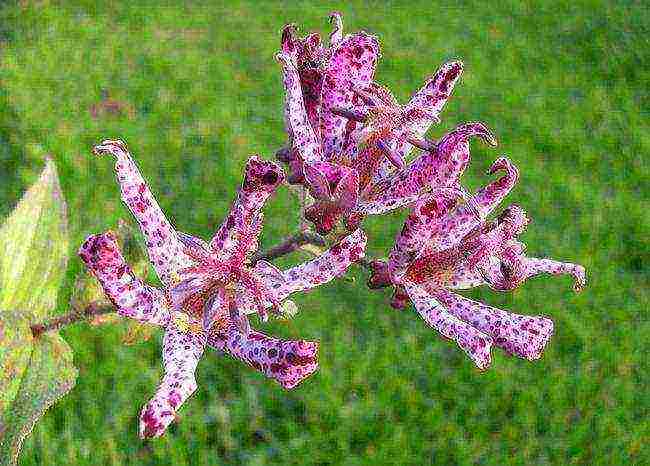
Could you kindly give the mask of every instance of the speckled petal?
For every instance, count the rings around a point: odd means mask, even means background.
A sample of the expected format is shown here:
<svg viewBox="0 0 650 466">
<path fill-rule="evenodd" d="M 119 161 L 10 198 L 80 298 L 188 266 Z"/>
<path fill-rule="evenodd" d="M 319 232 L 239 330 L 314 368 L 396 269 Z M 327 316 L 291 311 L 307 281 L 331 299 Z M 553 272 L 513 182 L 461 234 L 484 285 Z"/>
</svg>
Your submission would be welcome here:
<svg viewBox="0 0 650 466">
<path fill-rule="evenodd" d="M 574 279 L 573 289 L 577 292 L 581 291 L 586 285 L 586 275 L 585 268 L 581 265 L 570 263 L 556 261 L 548 258 L 541 258 L 527 257 L 524 259 L 525 269 L 525 279 L 541 274 L 561 275 L 564 274 L 572 275 Z"/>
<path fill-rule="evenodd" d="M 340 43 L 343 38 L 343 25 L 342 16 L 340 12 L 330 12 L 329 19 L 330 23 L 333 25 L 333 29 L 329 36 L 329 41 L 331 46 L 335 46 Z"/>
<path fill-rule="evenodd" d="M 285 52 L 277 53 L 277 59 L 283 63 L 283 80 L 285 91 L 285 119 L 286 129 L 290 136 L 292 146 L 299 154 L 302 160 L 307 163 L 312 163 L 324 160 L 323 157 L 322 149 L 315 132 L 309 120 L 303 97 L 303 93 L 298 72 L 295 53 L 290 54 Z"/>
<path fill-rule="evenodd" d="M 503 349 L 509 353 L 528 360 L 535 360 L 541 358 L 544 349 L 553 333 L 553 323 L 550 319 L 540 316 L 529 316 L 510 313 L 461 296 L 443 289 L 437 289 L 432 292 L 438 301 L 448 309 L 449 313 L 489 335 L 493 338 L 495 345 Z"/>
<path fill-rule="evenodd" d="M 175 414 L 182 405 L 193 393 L 197 387 L 195 376 L 195 370 L 206 346 L 206 336 L 202 329 L 202 324 L 197 321 L 195 329 L 187 328 L 187 317 L 177 312 L 167 327 L 163 342 L 163 361 L 165 374 L 154 396 L 141 410 L 139 431 L 141 438 L 160 437 L 175 418 Z"/>
<path fill-rule="evenodd" d="M 422 197 L 414 205 L 401 230 L 398 234 L 394 245 L 389 255 L 388 268 L 393 279 L 398 281 L 410 263 L 424 250 L 426 245 L 437 231 L 441 223 L 451 208 L 456 205 L 459 198 L 459 191 L 451 189 L 439 189 Z"/>
<path fill-rule="evenodd" d="M 324 156 L 327 160 L 334 154 L 340 153 L 343 147 L 345 127 L 346 129 L 347 119 L 328 111 L 330 107 L 352 108 L 354 94 L 352 90 L 354 86 L 364 87 L 372 81 L 379 55 L 379 44 L 376 38 L 363 32 L 347 36 L 340 41 L 334 50 L 325 70 L 325 75 L 321 92 L 322 104 L 320 131 L 322 139 Z"/>
<path fill-rule="evenodd" d="M 122 199 L 136 219 L 144 236 L 150 260 L 160 279 L 166 286 L 174 281 L 173 277 L 177 271 L 189 265 L 191 260 L 182 252 L 182 247 L 174 229 L 163 213 L 133 160 L 124 142 L 119 140 L 106 140 L 93 148 L 94 155 L 110 155 L 116 158 L 115 168 L 118 182 L 121 189 Z"/>
<path fill-rule="evenodd" d="M 290 56 L 294 57 L 297 64 L 299 80 L 302 92 L 302 98 L 309 122 L 319 137 L 317 130 L 319 125 L 320 117 L 321 100 L 320 98 L 323 78 L 323 74 L 320 68 L 320 64 L 325 58 L 325 49 L 318 34 L 313 33 L 304 38 L 300 39 L 295 37 L 295 29 L 294 25 L 290 24 L 284 27 L 282 31 L 282 52 Z"/>
<path fill-rule="evenodd" d="M 494 162 L 488 173 L 492 174 L 499 170 L 506 170 L 505 175 L 481 189 L 466 202 L 460 204 L 441 219 L 435 233 L 431 238 L 426 249 L 420 254 L 427 254 L 433 251 L 444 250 L 457 245 L 462 238 L 484 223 L 486 218 L 498 206 L 514 187 L 518 179 L 518 170 L 507 158 L 501 157 Z"/>
<path fill-rule="evenodd" d="M 446 135 L 434 146 L 435 150 L 423 154 L 403 169 L 377 183 L 369 200 L 382 199 L 396 199 L 417 194 L 427 187 L 457 186 L 461 177 L 470 161 L 469 142 L 472 137 L 478 137 L 491 145 L 495 145 L 497 141 L 484 123 L 463 123 Z"/>
<path fill-rule="evenodd" d="M 248 159 L 246 166 L 243 184 L 234 203 L 228 215 L 215 236 L 210 243 L 210 248 L 214 251 L 219 253 L 224 258 L 229 258 L 236 254 L 241 262 L 257 247 L 257 239 L 261 231 L 263 216 L 262 209 L 265 203 L 271 195 L 284 180 L 284 174 L 282 170 L 277 164 L 255 156 Z"/>
<path fill-rule="evenodd" d="M 311 195 L 316 199 L 323 200 L 330 200 L 332 195 L 330 188 L 330 184 L 324 170 L 320 170 L 324 163 L 309 164 L 305 163 L 303 168 L 306 185 L 309 189 Z"/>
<path fill-rule="evenodd" d="M 213 331 L 208 338 L 208 344 L 216 349 L 221 350 L 259 371 L 268 377 L 274 379 L 285 389 L 293 389 L 318 369 L 318 342 L 302 340 L 293 341 L 274 338 L 252 330 L 246 336 L 239 332 L 233 325 L 230 324 L 218 331 Z"/>
<path fill-rule="evenodd" d="M 422 119 L 413 123 L 410 128 L 410 133 L 414 136 L 419 137 L 423 137 L 431 126 L 435 121 L 433 117 L 437 117 L 442 111 L 463 71 L 463 65 L 461 61 L 452 61 L 446 63 L 439 68 L 432 78 L 426 81 L 422 88 L 415 93 L 409 102 L 405 105 L 404 110 L 407 112 L 414 109 L 423 109 L 432 117 L 428 119 Z M 405 157 L 410 150 L 411 145 L 407 143 L 402 145 L 398 150 L 401 156 Z"/>
<path fill-rule="evenodd" d="M 503 176 L 480 190 L 473 196 L 473 204 L 479 211 L 484 219 L 499 205 L 515 186 L 519 178 L 519 172 L 516 166 L 506 157 L 500 157 L 491 165 L 486 174 L 491 175 L 501 171 L 505 172 Z"/>
<path fill-rule="evenodd" d="M 359 187 L 359 177 L 357 172 L 346 167 L 343 167 L 344 174 L 343 175 L 336 186 L 333 195 L 334 200 L 338 205 L 344 215 L 356 207 L 358 201 Z"/>
<path fill-rule="evenodd" d="M 415 194 L 396 198 L 381 198 L 377 200 L 360 202 L 355 210 L 362 215 L 376 215 L 386 213 L 412 204 L 418 200 L 421 196 L 420 194 Z"/>
<path fill-rule="evenodd" d="M 296 292 L 308 290 L 329 282 L 345 273 L 351 264 L 364 257 L 367 240 L 365 233 L 359 229 L 346 237 L 317 258 L 309 262 L 298 265 L 283 272 L 285 283 L 268 283 L 274 290 L 278 300 L 283 300 L 291 294 Z"/>
<path fill-rule="evenodd" d="M 138 321 L 156 325 L 166 325 L 169 320 L 170 312 L 164 294 L 159 290 L 144 284 L 142 280 L 138 279 L 125 261 L 113 233 L 109 232 L 102 234 L 89 236 L 82 245 L 78 253 L 80 257 L 99 282 L 107 298 L 115 305 L 117 312 L 121 315 Z"/>
<path fill-rule="evenodd" d="M 457 342 L 458 346 L 466 352 L 479 369 L 485 370 L 490 366 L 491 362 L 490 350 L 493 343 L 492 338 L 471 325 L 448 312 L 444 305 L 435 299 L 429 290 L 405 280 L 404 286 L 417 311 L 426 322 L 443 336 Z"/>
</svg>

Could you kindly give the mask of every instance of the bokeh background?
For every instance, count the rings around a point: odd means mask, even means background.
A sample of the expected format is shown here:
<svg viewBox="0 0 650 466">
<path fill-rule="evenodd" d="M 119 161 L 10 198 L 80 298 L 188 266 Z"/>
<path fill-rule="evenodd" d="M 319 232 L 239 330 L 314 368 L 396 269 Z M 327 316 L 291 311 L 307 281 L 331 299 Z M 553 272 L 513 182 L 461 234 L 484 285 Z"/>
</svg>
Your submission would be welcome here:
<svg viewBox="0 0 650 466">
<path fill-rule="evenodd" d="M 520 313 L 552 315 L 557 330 L 542 360 L 533 363 L 511 358 L 496 349 L 492 369 L 481 374 L 453 343 L 443 341 L 411 310 L 396 312 L 387 305 L 388 294 L 366 290 L 364 272 L 356 269 L 346 279 L 295 298 L 302 310 L 294 320 L 261 325 L 264 331 L 287 337 L 321 340 L 321 370 L 296 390 L 288 392 L 236 361 L 211 353 L 198 365 L 199 390 L 180 412 L 180 420 L 163 439 L 144 443 L 137 438 L 137 415 L 161 377 L 159 334 L 144 344 L 124 345 L 124 324 L 92 327 L 83 323 L 62 332 L 73 348 L 80 374 L 76 387 L 43 418 L 26 444 L 21 464 L 488 464 L 649 464 L 648 320 L 650 95 L 650 12 L 644 2 L 439 2 L 417 1 L 324 4 L 320 2 L 70 2 L 24 1 L 0 5 L 0 215 L 6 215 L 42 167 L 44 153 L 55 155 L 69 209 L 73 250 L 88 234 L 110 229 L 129 212 L 122 206 L 110 163 L 90 157 L 90 146 L 104 138 L 121 137 L 129 144 L 164 209 L 180 229 L 209 238 L 228 209 L 248 154 L 259 153 L 270 158 L 284 142 L 280 68 L 273 58 L 283 23 L 298 22 L 302 32 L 316 29 L 328 35 L 327 13 L 333 9 L 343 11 L 346 31 L 363 29 L 380 36 L 383 54 L 376 77 L 404 101 L 445 59 L 462 58 L 467 69 L 432 136 L 436 137 L 464 120 L 483 120 L 495 130 L 501 144 L 496 150 L 472 143 L 473 162 L 464 179 L 472 190 L 487 181 L 483 172 L 498 155 L 508 154 L 522 170 L 521 182 L 509 199 L 523 205 L 535 219 L 524 237 L 531 253 L 581 263 L 589 270 L 589 287 L 575 296 L 568 277 L 534 279 L 509 295 L 477 290 L 466 294 Z M 269 203 L 262 244 L 267 247 L 297 229 L 296 201 L 285 188 Z M 399 213 L 367 222 L 371 255 L 384 255 L 405 214 Z M 69 263 L 67 284 L 58 306 L 64 311 L 81 262 L 75 258 Z M 281 264 L 304 259 L 297 254 Z"/>
</svg>

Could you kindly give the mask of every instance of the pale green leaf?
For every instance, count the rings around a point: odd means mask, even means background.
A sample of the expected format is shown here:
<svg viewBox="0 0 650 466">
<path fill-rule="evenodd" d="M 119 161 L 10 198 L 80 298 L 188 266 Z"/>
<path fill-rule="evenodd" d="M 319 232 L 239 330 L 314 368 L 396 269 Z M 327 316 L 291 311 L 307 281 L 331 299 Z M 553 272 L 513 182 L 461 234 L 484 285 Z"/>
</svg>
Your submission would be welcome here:
<svg viewBox="0 0 650 466">
<path fill-rule="evenodd" d="M 78 372 L 73 363 L 72 351 L 62 338 L 56 334 L 45 334 L 33 340 L 33 347 L 27 369 L 22 378 L 18 392 L 12 405 L 5 413 L 0 427 L 4 430 L 0 437 L 0 465 L 16 465 L 20 450 L 25 439 L 31 432 L 38 419 L 43 416 L 47 409 L 71 390 L 75 383 Z"/>
<path fill-rule="evenodd" d="M 24 312 L 32 322 L 46 317 L 56 304 L 57 293 L 64 273 L 69 248 L 67 230 L 66 207 L 61 191 L 55 164 L 49 159 L 38 181 L 27 192 L 5 222 L 0 228 L 0 250 L 4 252 L 0 257 L 0 309 L 10 309 Z"/>
<path fill-rule="evenodd" d="M 30 359 L 33 337 L 27 319 L 18 313 L 6 311 L 1 311 L 0 316 L 0 417 L 15 398 L 21 379 Z"/>
</svg>

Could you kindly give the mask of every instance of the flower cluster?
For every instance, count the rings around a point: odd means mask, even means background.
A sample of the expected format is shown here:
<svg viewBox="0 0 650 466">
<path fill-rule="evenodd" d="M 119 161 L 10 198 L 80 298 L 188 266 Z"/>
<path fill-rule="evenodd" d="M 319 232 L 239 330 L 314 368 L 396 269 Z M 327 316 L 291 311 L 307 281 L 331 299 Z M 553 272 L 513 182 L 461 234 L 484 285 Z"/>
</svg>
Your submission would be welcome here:
<svg viewBox="0 0 650 466">
<path fill-rule="evenodd" d="M 426 322 L 443 336 L 455 340 L 481 370 L 490 366 L 492 344 L 528 360 L 539 359 L 553 331 L 553 323 L 547 317 L 512 314 L 465 298 L 452 291 L 486 285 L 497 291 L 513 290 L 530 277 L 540 274 L 571 274 L 575 281 L 574 290 L 579 291 L 585 284 L 585 270 L 579 265 L 525 256 L 526 246 L 517 239 L 529 222 L 527 214 L 517 205 L 509 205 L 491 221 L 490 216 L 517 183 L 519 173 L 512 161 L 505 157 L 498 158 L 490 167 L 488 176 L 500 172 L 501 176 L 473 194 L 467 192 L 459 182 L 470 161 L 469 141 L 475 136 L 491 146 L 497 146 L 496 138 L 485 124 L 478 122 L 463 123 L 437 140 L 426 139 L 425 133 L 436 122 L 464 68 L 460 61 L 446 62 L 412 97 L 408 103 L 401 105 L 388 89 L 375 82 L 374 75 L 380 53 L 377 39 L 363 32 L 343 36 L 341 15 L 332 14 L 335 26 L 327 47 L 322 44 L 317 33 L 298 39 L 292 25 L 283 30 L 281 52 L 277 55 L 283 66 L 286 106 L 285 110 L 289 145 L 278 153 L 278 158 L 288 163 L 292 172 L 288 181 L 304 185 L 315 199 L 305 214 L 321 234 L 328 234 L 340 221 L 349 231 L 358 228 L 365 216 L 385 213 L 400 207 L 408 208 L 410 213 L 387 259 L 371 261 L 370 288 L 394 287 L 392 306 L 403 309 L 410 301 Z M 416 157 L 408 157 L 413 149 L 420 149 Z"/>
<path fill-rule="evenodd" d="M 513 290 L 529 277 L 542 273 L 574 275 L 576 292 L 586 283 L 582 266 L 525 256 L 525 245 L 517 240 L 530 221 L 522 208 L 512 204 L 490 221 L 489 217 L 518 181 L 518 170 L 507 157 L 497 158 L 487 174 L 502 172 L 502 176 L 471 195 L 459 182 L 470 161 L 469 142 L 474 136 L 493 146 L 497 140 L 484 123 L 463 123 L 436 141 L 424 136 L 436 122 L 464 68 L 459 60 L 446 63 L 403 105 L 373 79 L 380 52 L 378 39 L 364 32 L 344 35 L 341 15 L 331 14 L 334 26 L 327 45 L 314 33 L 300 39 L 292 25 L 284 27 L 278 59 L 282 64 L 288 146 L 276 154 L 291 170 L 287 182 L 304 186 L 312 201 L 303 214 L 320 235 L 331 237 L 329 249 L 311 261 L 283 270 L 254 257 L 263 224 L 263 206 L 286 178 L 281 167 L 254 155 L 247 161 L 243 181 L 228 216 L 209 242 L 176 230 L 162 212 L 123 141 L 107 139 L 93 149 L 95 155 L 113 157 L 123 200 L 139 224 L 151 263 L 162 283 L 162 288 L 151 287 L 135 276 L 122 254 L 112 232 L 89 236 L 78 252 L 121 316 L 164 327 L 163 352 L 164 376 L 153 398 L 143 407 L 140 418 L 140 436 L 153 438 L 164 433 L 182 404 L 196 390 L 195 369 L 207 346 L 215 348 L 240 360 L 291 390 L 317 369 L 318 343 L 304 340 L 288 341 L 271 337 L 252 329 L 248 316 L 256 313 L 264 323 L 270 314 L 279 315 L 283 300 L 293 293 L 306 291 L 343 275 L 351 264 L 360 262 L 365 255 L 366 235 L 360 227 L 365 216 L 382 214 L 398 208 L 409 208 L 409 215 L 386 260 L 365 261 L 371 270 L 370 288 L 394 287 L 393 307 L 404 308 L 410 301 L 427 323 L 445 337 L 455 340 L 481 370 L 489 367 L 492 344 L 525 359 L 538 359 L 554 329 L 551 319 L 507 313 L 460 296 L 453 291 L 484 285 L 498 291 Z M 414 148 L 421 152 L 411 157 Z"/>
</svg>

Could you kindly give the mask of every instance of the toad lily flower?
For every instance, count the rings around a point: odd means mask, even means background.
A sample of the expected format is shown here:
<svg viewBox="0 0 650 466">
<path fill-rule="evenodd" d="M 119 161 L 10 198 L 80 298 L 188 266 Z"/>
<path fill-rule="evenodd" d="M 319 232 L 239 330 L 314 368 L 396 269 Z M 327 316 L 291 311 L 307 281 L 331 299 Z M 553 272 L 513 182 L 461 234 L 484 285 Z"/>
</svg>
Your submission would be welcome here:
<svg viewBox="0 0 650 466">
<path fill-rule="evenodd" d="M 366 238 L 362 231 L 356 231 L 314 260 L 283 271 L 262 260 L 252 265 L 247 258 L 256 248 L 263 221 L 262 206 L 284 179 L 283 171 L 273 163 L 251 156 L 246 165 L 244 180 L 232 209 L 210 243 L 175 230 L 158 205 L 122 141 L 107 140 L 95 147 L 94 154 L 115 156 L 115 167 L 122 194 L 122 199 L 134 215 L 144 236 L 150 261 L 163 285 L 162 289 L 149 286 L 135 276 L 121 254 L 114 235 L 110 232 L 89 237 L 80 248 L 79 255 L 100 283 L 105 293 L 122 316 L 164 327 L 163 351 L 164 377 L 155 395 L 143 408 L 140 419 L 140 436 L 145 437 L 161 436 L 174 418 L 175 413 L 197 387 L 194 372 L 206 346 L 217 348 L 248 364 L 289 389 L 293 388 L 317 369 L 318 343 L 304 340 L 288 341 L 269 337 L 250 329 L 246 315 L 254 312 L 265 318 L 267 308 L 275 308 L 292 293 L 308 290 L 342 275 L 350 264 L 364 256 Z"/>
<path fill-rule="evenodd" d="M 496 139 L 483 123 L 467 123 L 460 126 L 436 143 L 423 139 L 424 134 L 438 117 L 462 72 L 462 64 L 458 62 L 447 63 L 418 91 L 406 105 L 401 107 L 389 91 L 373 82 L 364 86 L 350 79 L 341 81 L 350 87 L 348 94 L 357 96 L 361 103 L 348 99 L 336 99 L 333 105 L 322 104 L 321 116 L 327 113 L 347 121 L 346 131 L 335 135 L 339 140 L 334 146 L 336 150 L 326 149 L 325 134 L 322 127 L 314 127 L 301 85 L 300 52 L 305 46 L 299 47 L 290 41 L 277 56 L 282 63 L 286 97 L 285 114 L 287 129 L 293 146 L 291 151 L 283 150 L 281 159 L 290 163 L 295 174 L 293 182 L 303 182 L 317 201 L 306 211 L 307 219 L 313 222 L 320 233 L 327 234 L 340 218 L 344 218 L 350 230 L 356 229 L 364 215 L 380 214 L 414 202 L 424 189 L 452 186 L 455 172 L 459 177 L 469 160 L 469 138 L 478 136 L 491 145 L 496 145 Z M 414 145 L 425 150 L 425 154 L 406 167 L 404 160 Z M 385 163 L 392 163 L 398 169 L 390 170 Z"/>
<path fill-rule="evenodd" d="M 331 230 L 339 218 L 343 218 L 348 229 L 353 230 L 357 228 L 365 216 L 383 214 L 412 204 L 428 192 L 464 192 L 459 180 L 470 161 L 469 141 L 473 137 L 478 137 L 492 146 L 496 145 L 496 139 L 483 123 L 474 122 L 462 124 L 441 138 L 439 142 L 429 144 L 428 150 L 403 168 L 390 174 L 387 178 L 376 180 L 366 177 L 365 183 L 360 179 L 361 173 L 371 174 L 365 170 L 364 159 L 360 159 L 353 164 L 361 170 L 323 162 L 304 167 L 306 178 L 310 183 L 310 191 L 317 201 L 306 210 L 306 218 L 313 222 L 319 232 L 324 234 Z M 326 186 L 335 186 L 335 190 L 327 191 Z M 500 166 L 495 166 L 494 170 L 501 170 Z"/>
<path fill-rule="evenodd" d="M 398 237 L 387 262 L 373 261 L 373 274 L 368 285 L 374 288 L 391 285 L 396 285 L 396 294 L 392 301 L 395 306 L 402 306 L 410 299 L 423 319 L 443 336 L 455 340 L 481 370 L 489 367 L 491 359 L 490 351 L 493 344 L 512 354 L 530 360 L 539 359 L 553 331 L 553 322 L 546 317 L 514 314 L 465 298 L 450 291 L 487 285 L 498 291 L 513 290 L 529 277 L 543 273 L 559 274 L 566 273 L 572 274 L 577 282 L 574 287 L 578 292 L 585 284 L 585 269 L 578 265 L 558 262 L 548 259 L 527 258 L 524 254 L 525 246 L 515 240 L 525 229 L 529 221 L 524 211 L 517 206 L 510 206 L 493 222 L 485 222 L 486 218 L 514 186 L 517 171 L 506 159 L 499 159 L 494 165 L 509 166 L 507 175 L 478 191 L 469 202 L 459 204 L 447 194 L 433 194 L 417 202 Z"/>
<path fill-rule="evenodd" d="M 366 87 L 372 80 L 380 53 L 378 39 L 362 31 L 354 34 L 343 35 L 342 19 L 340 13 L 331 13 L 330 20 L 336 25 L 329 38 L 329 46 L 325 47 L 317 33 L 313 33 L 304 38 L 296 38 L 293 24 L 283 27 L 281 49 L 278 59 L 284 63 L 284 83 L 287 91 L 286 96 L 285 113 L 291 149 L 282 149 L 277 156 L 289 164 L 292 170 L 289 182 L 302 183 L 302 164 L 323 161 L 342 150 L 348 120 L 330 111 L 333 107 L 342 105 L 353 107 L 357 98 L 353 91 L 356 86 Z M 317 140 L 317 146 L 312 145 Z"/>
</svg>

